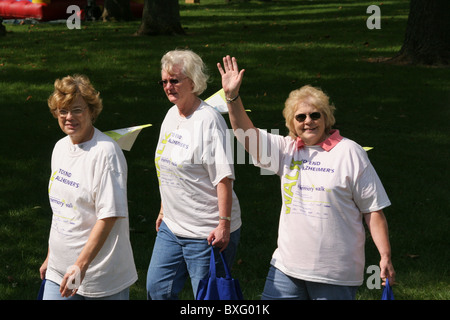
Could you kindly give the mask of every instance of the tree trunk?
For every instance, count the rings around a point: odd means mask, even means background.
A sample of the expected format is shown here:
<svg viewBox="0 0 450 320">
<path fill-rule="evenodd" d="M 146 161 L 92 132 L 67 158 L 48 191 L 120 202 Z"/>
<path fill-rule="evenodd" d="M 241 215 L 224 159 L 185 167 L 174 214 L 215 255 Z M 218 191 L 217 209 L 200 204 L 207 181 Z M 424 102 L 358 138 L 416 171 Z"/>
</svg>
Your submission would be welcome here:
<svg viewBox="0 0 450 320">
<path fill-rule="evenodd" d="M 6 34 L 6 29 L 4 25 L 2 24 L 3 22 L 3 20 L 0 16 L 0 36 L 5 36 Z"/>
<path fill-rule="evenodd" d="M 410 9 L 403 46 L 399 52 L 392 60 L 395 62 L 411 64 L 438 65 L 449 65 L 450 61 L 450 0 L 411 0 L 410 5 Z"/>
<path fill-rule="evenodd" d="M 131 12 L 130 5 L 130 0 L 104 0 L 104 7 L 103 11 L 102 16 L 103 21 L 111 20 L 120 21 L 128 21 L 133 19 L 133 16 Z"/>
<path fill-rule="evenodd" d="M 178 0 L 145 0 L 141 24 L 139 29 L 136 33 L 136 35 L 183 35 L 185 33 L 181 25 Z"/>
</svg>

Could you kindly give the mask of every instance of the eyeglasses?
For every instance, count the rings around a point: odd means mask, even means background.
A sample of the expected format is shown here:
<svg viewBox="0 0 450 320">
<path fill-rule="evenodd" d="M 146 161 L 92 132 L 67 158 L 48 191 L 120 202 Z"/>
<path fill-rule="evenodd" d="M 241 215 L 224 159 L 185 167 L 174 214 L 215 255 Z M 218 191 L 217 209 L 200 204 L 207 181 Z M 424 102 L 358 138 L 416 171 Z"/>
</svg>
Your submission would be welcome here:
<svg viewBox="0 0 450 320">
<path fill-rule="evenodd" d="M 184 79 L 176 79 L 162 80 L 158 81 L 158 84 L 162 86 L 163 87 L 164 87 L 169 83 L 173 85 L 175 85 L 179 83 L 183 80 L 187 78 L 182 78 Z"/>
<path fill-rule="evenodd" d="M 308 114 L 297 114 L 296 116 L 295 114 L 295 119 L 299 122 L 303 122 L 305 121 Z M 317 120 L 321 118 L 321 113 L 319 112 L 312 112 L 314 113 L 310 113 L 309 116 L 311 119 L 312 120 Z"/>
<path fill-rule="evenodd" d="M 66 117 L 67 116 L 69 112 L 74 116 L 78 116 L 82 114 L 83 113 L 85 109 L 83 108 L 75 108 L 71 110 L 63 109 L 58 109 L 57 111 L 58 115 L 62 117 Z"/>
</svg>

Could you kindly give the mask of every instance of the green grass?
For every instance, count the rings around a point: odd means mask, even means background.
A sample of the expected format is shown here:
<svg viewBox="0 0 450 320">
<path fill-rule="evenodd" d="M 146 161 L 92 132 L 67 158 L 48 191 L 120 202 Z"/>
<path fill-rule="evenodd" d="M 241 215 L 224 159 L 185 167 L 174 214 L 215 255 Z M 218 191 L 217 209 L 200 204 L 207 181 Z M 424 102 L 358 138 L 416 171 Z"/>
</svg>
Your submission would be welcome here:
<svg viewBox="0 0 450 320">
<path fill-rule="evenodd" d="M 450 131 L 449 126 L 450 83 L 447 69 L 383 64 L 369 61 L 394 55 L 402 45 L 409 8 L 408 0 L 383 1 L 381 7 L 381 30 L 366 29 L 366 9 L 372 1 L 296 1 L 248 2 L 234 1 L 229 4 L 222 0 L 202 0 L 200 5 L 186 5 L 180 0 L 182 25 L 186 28 L 187 36 L 132 37 L 141 22 L 111 23 L 82 23 L 81 30 L 70 30 L 63 24 L 6 25 L 8 35 L 0 39 L 0 92 L 2 140 L 0 147 L 0 299 L 35 299 L 40 282 L 38 270 L 46 254 L 51 215 L 47 195 L 51 151 L 56 141 L 63 136 L 55 119 L 50 115 L 46 102 L 56 78 L 75 73 L 86 73 L 103 96 L 104 110 L 95 125 L 102 131 L 148 123 L 154 125 L 142 131 L 131 152 L 125 152 L 129 167 L 128 186 L 131 238 L 140 280 L 131 288 L 131 299 L 146 299 L 145 278 L 155 236 L 154 224 L 160 201 L 153 159 L 160 124 L 170 105 L 156 82 L 160 77 L 159 59 L 169 49 L 189 47 L 202 56 L 210 70 L 211 82 L 202 97 L 206 98 L 220 88 L 220 77 L 215 66 L 225 54 L 237 56 L 240 67 L 246 69 L 241 95 L 255 125 L 267 129 L 277 129 L 286 134 L 281 110 L 290 91 L 307 83 L 324 88 L 336 106 L 337 126 L 343 135 L 373 149 L 369 155 L 392 201 L 392 206 L 385 210 L 389 222 L 394 264 L 399 284 L 394 288 L 396 299 L 450 299 L 448 240 Z M 276 242 L 280 206 L 279 179 L 274 176 L 261 176 L 258 169 L 248 165 L 236 165 L 235 191 L 240 199 L 243 218 L 242 237 L 233 273 L 240 281 L 246 299 L 259 299 Z M 365 265 L 378 264 L 378 252 L 368 236 Z M 358 292 L 358 299 L 380 299 L 381 290 L 368 290 L 364 284 Z M 181 298 L 192 299 L 188 286 Z"/>
</svg>

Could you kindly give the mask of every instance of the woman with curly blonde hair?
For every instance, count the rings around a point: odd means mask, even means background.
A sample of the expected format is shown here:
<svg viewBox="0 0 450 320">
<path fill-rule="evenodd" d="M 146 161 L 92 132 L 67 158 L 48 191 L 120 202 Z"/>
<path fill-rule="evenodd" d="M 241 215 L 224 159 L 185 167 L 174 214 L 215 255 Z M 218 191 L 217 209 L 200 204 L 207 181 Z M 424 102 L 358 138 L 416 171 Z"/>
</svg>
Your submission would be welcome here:
<svg viewBox="0 0 450 320">
<path fill-rule="evenodd" d="M 48 100 L 48 105 L 53 116 L 58 119 L 59 126 L 66 136 L 57 142 L 52 153 L 51 166 L 51 173 L 48 190 L 50 203 L 53 213 L 47 257 L 40 269 L 41 279 L 45 280 L 43 300 L 69 299 L 74 300 L 90 300 L 95 299 L 124 300 L 129 298 L 129 288 L 137 279 L 137 275 L 129 237 L 127 197 L 127 164 L 122 151 L 115 141 L 92 126 L 103 108 L 99 93 L 95 90 L 87 77 L 82 75 L 74 75 L 55 80 L 54 91 Z"/>
<path fill-rule="evenodd" d="M 289 133 L 286 137 L 257 129 L 247 115 L 238 94 L 245 70 L 239 71 L 236 59 L 229 56 L 223 58 L 223 66 L 217 65 L 222 77 L 222 85 L 227 97 L 230 120 L 233 128 L 239 132 L 253 131 L 258 138 L 252 142 L 258 147 L 251 146 L 251 141 L 241 141 L 252 156 L 256 165 L 278 174 L 281 179 L 282 206 L 279 220 L 278 245 L 273 254 L 262 298 L 267 299 L 355 299 L 357 289 L 364 281 L 364 252 L 365 232 L 363 224 L 364 219 L 380 254 L 381 278 L 388 278 L 390 283 L 394 283 L 395 273 L 392 263 L 387 223 L 383 210 L 390 202 L 382 184 L 364 149 L 353 141 L 341 136 L 338 130 L 331 129 L 335 121 L 333 113 L 335 108 L 329 102 L 327 95 L 320 89 L 307 85 L 291 92 L 285 103 L 283 113 Z M 270 147 L 271 156 L 268 162 L 262 162 L 263 156 L 263 143 Z"/>
<path fill-rule="evenodd" d="M 298 105 L 300 101 L 309 101 L 324 117 L 324 132 L 328 135 L 332 129 L 332 128 L 335 123 L 335 119 L 334 115 L 335 107 L 329 103 L 329 98 L 321 89 L 313 87 L 309 85 L 305 85 L 299 89 L 292 91 L 285 102 L 285 107 L 283 110 L 283 115 L 286 121 L 286 126 L 289 130 L 289 134 L 294 140 L 297 136 L 295 114 Z"/>
</svg>

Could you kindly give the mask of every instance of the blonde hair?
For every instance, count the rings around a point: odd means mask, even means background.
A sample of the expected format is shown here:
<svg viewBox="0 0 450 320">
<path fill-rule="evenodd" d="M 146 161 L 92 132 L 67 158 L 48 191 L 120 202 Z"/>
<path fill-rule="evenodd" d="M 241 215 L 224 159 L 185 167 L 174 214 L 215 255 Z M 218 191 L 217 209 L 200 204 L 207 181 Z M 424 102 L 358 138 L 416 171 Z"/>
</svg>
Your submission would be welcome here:
<svg viewBox="0 0 450 320">
<path fill-rule="evenodd" d="M 286 126 L 289 130 L 289 134 L 294 140 L 297 136 L 294 123 L 295 119 L 295 113 L 299 104 L 304 101 L 308 100 L 308 102 L 318 109 L 324 117 L 325 125 L 325 132 L 328 134 L 335 123 L 335 119 L 334 115 L 335 107 L 329 103 L 329 97 L 319 88 L 313 87 L 309 85 L 305 85 L 299 89 L 292 91 L 285 102 L 285 107 L 283 110 L 283 115 L 286 122 Z"/>
<path fill-rule="evenodd" d="M 169 74 L 173 74 L 173 67 L 177 66 L 181 68 L 183 74 L 193 81 L 194 87 L 192 91 L 195 95 L 199 96 L 207 87 L 207 82 L 209 77 L 206 72 L 207 70 L 206 66 L 200 56 L 190 50 L 186 49 L 184 50 L 178 49 L 167 52 L 162 58 L 161 61 L 161 69 L 169 73 Z"/>
<path fill-rule="evenodd" d="M 57 119 L 57 110 L 59 109 L 68 108 L 78 96 L 81 96 L 87 104 L 92 116 L 92 122 L 94 123 L 103 108 L 102 101 L 100 97 L 100 92 L 95 90 L 87 76 L 74 74 L 74 76 L 67 76 L 61 79 L 56 79 L 54 83 L 54 91 L 48 99 L 48 105 L 53 116 Z"/>
</svg>

